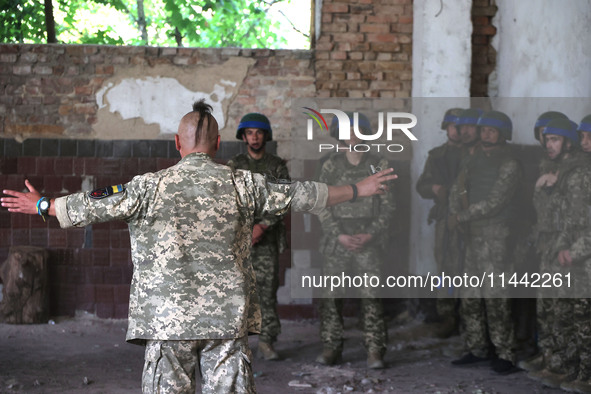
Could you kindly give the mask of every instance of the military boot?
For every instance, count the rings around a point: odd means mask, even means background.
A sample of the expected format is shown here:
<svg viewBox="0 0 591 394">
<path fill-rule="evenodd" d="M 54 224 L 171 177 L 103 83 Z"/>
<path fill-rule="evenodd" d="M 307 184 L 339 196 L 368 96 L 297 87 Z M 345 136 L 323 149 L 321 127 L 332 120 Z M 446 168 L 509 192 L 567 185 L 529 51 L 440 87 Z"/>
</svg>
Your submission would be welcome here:
<svg viewBox="0 0 591 394">
<path fill-rule="evenodd" d="M 584 373 L 580 371 L 578 376 L 576 379 L 569 382 L 565 382 L 561 383 L 560 388 L 565 391 L 569 392 L 582 393 L 591 393 L 591 379 Z"/>
<path fill-rule="evenodd" d="M 539 381 L 542 385 L 547 387 L 554 388 L 560 388 L 561 384 L 572 381 L 576 378 L 576 373 L 555 373 L 548 370 L 543 370 L 547 372 L 543 376 Z"/>
<path fill-rule="evenodd" d="M 545 367 L 545 357 L 543 353 L 540 353 L 529 359 L 519 361 L 518 367 L 529 372 L 540 371 Z"/>
<path fill-rule="evenodd" d="M 274 349 L 271 343 L 259 341 L 258 348 L 259 356 L 268 361 L 274 360 L 278 360 L 279 359 L 279 355 L 278 354 Z"/>
<path fill-rule="evenodd" d="M 323 352 L 316 358 L 316 362 L 325 365 L 334 365 L 340 363 L 342 355 L 341 356 L 341 351 L 333 348 L 324 347 Z"/>
<path fill-rule="evenodd" d="M 368 352 L 367 363 L 367 368 L 372 369 L 383 369 L 385 366 L 381 352 L 377 351 L 370 351 Z"/>
</svg>

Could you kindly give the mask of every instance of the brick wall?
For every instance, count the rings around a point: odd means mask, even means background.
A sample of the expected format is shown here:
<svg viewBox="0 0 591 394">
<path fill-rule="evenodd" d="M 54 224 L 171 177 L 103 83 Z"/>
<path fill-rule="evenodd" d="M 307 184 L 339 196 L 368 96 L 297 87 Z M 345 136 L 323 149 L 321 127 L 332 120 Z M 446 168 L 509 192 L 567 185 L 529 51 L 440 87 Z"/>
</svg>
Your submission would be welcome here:
<svg viewBox="0 0 591 394">
<path fill-rule="evenodd" d="M 391 0 L 378 2 L 363 0 L 340 1 L 336 0 L 324 0 L 321 18 L 321 33 L 316 43 L 316 83 L 318 97 L 350 97 L 354 98 L 371 97 L 411 97 L 412 64 L 412 31 L 413 13 L 411 0 Z"/>
<path fill-rule="evenodd" d="M 494 0 L 473 0 L 472 9 L 472 21 L 473 25 L 472 42 L 472 67 L 470 93 L 471 97 L 488 97 L 488 91 L 489 83 L 488 79 L 490 74 L 496 67 L 496 50 L 492 47 L 491 42 L 496 33 L 496 27 L 492 25 L 492 19 L 498 10 Z"/>
</svg>

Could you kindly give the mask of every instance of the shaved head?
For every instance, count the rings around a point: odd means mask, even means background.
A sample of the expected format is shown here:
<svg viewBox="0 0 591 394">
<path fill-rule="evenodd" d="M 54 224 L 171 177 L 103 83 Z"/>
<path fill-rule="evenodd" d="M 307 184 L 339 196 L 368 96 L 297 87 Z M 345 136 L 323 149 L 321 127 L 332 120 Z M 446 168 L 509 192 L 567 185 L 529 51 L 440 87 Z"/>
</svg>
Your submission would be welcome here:
<svg viewBox="0 0 591 394">
<path fill-rule="evenodd" d="M 177 139 L 177 148 L 181 152 L 181 156 L 194 151 L 208 151 L 212 149 L 216 150 L 219 135 L 218 124 L 216 120 L 211 113 L 212 107 L 204 102 L 203 99 L 193 104 L 193 111 L 186 114 L 181 120 L 178 128 Z"/>
</svg>

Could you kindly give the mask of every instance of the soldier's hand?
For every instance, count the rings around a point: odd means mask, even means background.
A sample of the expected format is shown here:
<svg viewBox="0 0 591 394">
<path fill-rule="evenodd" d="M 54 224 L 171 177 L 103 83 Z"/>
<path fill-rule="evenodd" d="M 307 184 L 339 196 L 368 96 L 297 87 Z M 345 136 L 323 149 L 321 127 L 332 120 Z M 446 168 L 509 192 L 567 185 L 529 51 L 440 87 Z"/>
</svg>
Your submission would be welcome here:
<svg viewBox="0 0 591 394">
<path fill-rule="evenodd" d="M 432 191 L 435 196 L 435 197 L 438 202 L 445 202 L 447 193 L 445 186 L 441 185 L 437 185 L 435 184 L 433 185 L 432 186 Z"/>
<path fill-rule="evenodd" d="M 554 185 L 556 183 L 558 175 L 558 172 L 554 173 L 549 173 L 541 175 L 536 182 L 536 183 L 535 187 L 538 189 L 544 187 L 550 187 Z"/>
<path fill-rule="evenodd" d="M 357 242 L 359 248 L 363 248 L 373 237 L 371 234 L 363 233 L 361 234 L 356 234 L 353 236 Z"/>
<path fill-rule="evenodd" d="M 252 245 L 254 245 L 261 241 L 265 231 L 268 226 L 267 226 L 260 224 L 256 224 L 253 226 L 252 241 Z"/>
<path fill-rule="evenodd" d="M 360 247 L 359 245 L 359 241 L 353 236 L 345 234 L 342 234 L 338 236 L 338 240 L 341 245 L 347 250 L 353 252 L 357 251 Z"/>
<path fill-rule="evenodd" d="M 361 181 L 356 184 L 359 197 L 366 197 L 371 196 L 375 194 L 384 194 L 388 190 L 388 186 L 383 183 L 392 180 L 397 179 L 397 175 L 391 173 L 395 170 L 392 168 L 388 168 L 365 178 Z"/>
<path fill-rule="evenodd" d="M 572 264 L 572 258 L 568 249 L 566 250 L 561 250 L 558 255 L 558 260 L 561 266 L 566 267 L 570 267 Z"/>
<path fill-rule="evenodd" d="M 27 179 L 25 181 L 25 185 L 30 192 L 26 193 L 10 190 L 3 190 L 3 193 L 13 197 L 4 197 L 1 199 L 2 207 L 8 208 L 9 213 L 10 212 L 29 214 L 38 214 L 37 209 L 37 203 L 41 196 L 40 194 Z"/>
</svg>

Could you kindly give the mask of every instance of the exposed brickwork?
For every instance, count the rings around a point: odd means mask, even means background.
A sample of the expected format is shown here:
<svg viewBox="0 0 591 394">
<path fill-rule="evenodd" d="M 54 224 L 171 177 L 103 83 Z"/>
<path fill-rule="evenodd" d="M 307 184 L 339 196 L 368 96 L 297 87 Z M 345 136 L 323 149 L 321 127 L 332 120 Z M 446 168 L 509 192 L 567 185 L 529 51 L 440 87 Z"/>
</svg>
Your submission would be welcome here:
<svg viewBox="0 0 591 394">
<path fill-rule="evenodd" d="M 321 34 L 316 43 L 316 88 L 319 97 L 350 97 L 354 98 L 371 97 L 411 97 L 412 64 L 412 44 L 413 12 L 411 0 L 389 0 L 377 2 L 362 0 L 341 1 L 337 0 L 324 0 L 323 5 Z"/>
<path fill-rule="evenodd" d="M 491 44 L 492 39 L 496 33 L 496 29 L 492 24 L 492 19 L 498 10 L 494 0 L 473 0 L 472 7 L 472 21 L 473 25 L 472 42 L 472 63 L 470 93 L 471 97 L 488 97 L 488 80 L 490 73 L 496 68 L 496 51 Z"/>
<path fill-rule="evenodd" d="M 97 122 L 97 110 L 96 93 L 101 89 L 106 79 L 135 65 L 167 65 L 196 71 L 225 62 L 231 57 L 253 58 L 256 62 L 249 71 L 245 82 L 228 111 L 228 127 L 234 128 L 243 113 L 263 110 L 274 124 L 286 124 L 286 130 L 277 130 L 277 140 L 288 139 L 291 114 L 291 99 L 299 97 L 315 96 L 314 73 L 312 65 L 312 51 L 282 51 L 227 48 L 221 49 L 130 47 L 88 45 L 2 45 L 0 47 L 0 136 L 46 136 L 51 139 L 57 136 L 86 137 L 92 135 L 92 125 Z"/>
</svg>

